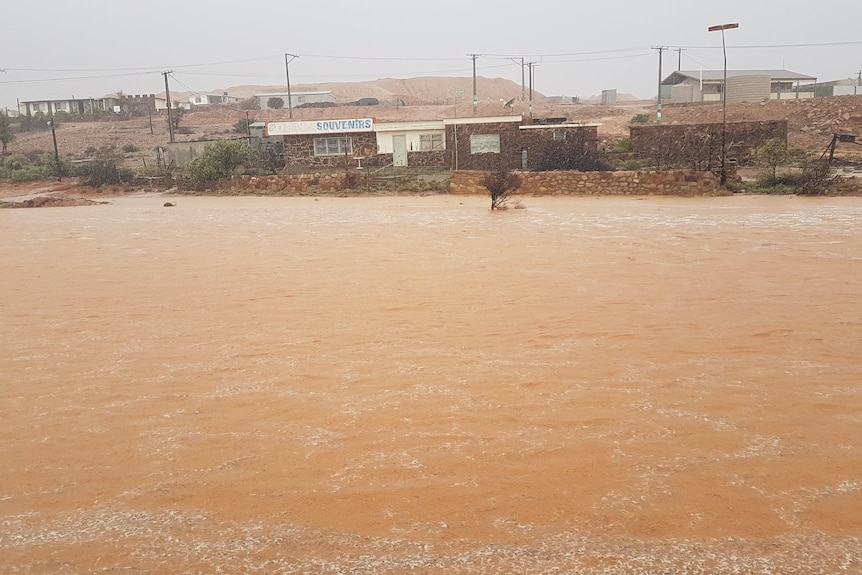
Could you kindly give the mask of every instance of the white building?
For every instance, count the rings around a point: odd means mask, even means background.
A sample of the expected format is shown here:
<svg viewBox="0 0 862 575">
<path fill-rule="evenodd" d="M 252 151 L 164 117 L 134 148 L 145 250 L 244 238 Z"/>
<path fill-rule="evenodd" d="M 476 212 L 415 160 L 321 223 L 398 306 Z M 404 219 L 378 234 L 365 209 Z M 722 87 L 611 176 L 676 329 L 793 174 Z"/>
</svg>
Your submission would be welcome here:
<svg viewBox="0 0 862 575">
<path fill-rule="evenodd" d="M 814 86 L 816 82 L 816 77 L 785 70 L 727 70 L 727 102 L 813 98 L 815 95 Z M 662 81 L 662 97 L 668 99 L 673 103 L 721 101 L 722 88 L 724 83 L 724 70 L 686 70 L 674 72 Z"/>
<path fill-rule="evenodd" d="M 240 98 L 229 95 L 226 93 L 218 94 L 196 93 L 189 96 L 188 99 L 189 103 L 193 106 L 199 106 L 232 103 L 239 102 Z"/>
<path fill-rule="evenodd" d="M 291 92 L 289 105 L 288 100 L 288 96 L 287 92 L 279 93 L 257 94 L 253 97 L 257 100 L 258 107 L 263 110 L 268 109 L 274 109 L 267 104 L 271 98 L 278 98 L 282 100 L 284 109 L 299 107 L 304 104 L 327 103 L 335 104 L 335 98 L 332 91 L 319 91 L 317 92 Z"/>
<path fill-rule="evenodd" d="M 446 148 L 445 125 L 442 121 L 410 122 L 398 122 L 376 123 L 375 128 L 378 154 L 393 154 L 393 165 L 397 167 L 406 167 L 408 163 L 407 155 L 411 152 L 443 152 Z"/>
</svg>

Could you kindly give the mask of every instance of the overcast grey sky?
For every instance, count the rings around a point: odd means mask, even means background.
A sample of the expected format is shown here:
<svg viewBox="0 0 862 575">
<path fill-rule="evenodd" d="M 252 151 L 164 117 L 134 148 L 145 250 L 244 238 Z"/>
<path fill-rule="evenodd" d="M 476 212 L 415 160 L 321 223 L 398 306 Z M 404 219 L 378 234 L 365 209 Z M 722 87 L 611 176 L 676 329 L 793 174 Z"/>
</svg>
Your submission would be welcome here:
<svg viewBox="0 0 862 575">
<path fill-rule="evenodd" d="M 655 96 L 658 77 L 658 54 L 650 46 L 684 47 L 682 69 L 722 69 L 721 34 L 706 32 L 709 25 L 738 22 L 741 28 L 727 32 L 728 69 L 784 68 L 830 80 L 855 76 L 862 67 L 862 0 L 723 0 L 719 2 L 618 0 L 614 2 L 441 0 L 421 3 L 366 0 L 293 1 L 285 0 L 132 3 L 96 0 L 40 0 L 36 3 L 6 2 L 0 10 L 0 88 L 0 106 L 14 107 L 17 99 L 95 97 L 120 90 L 130 94 L 163 92 L 162 70 L 174 69 L 172 90 L 205 92 L 243 84 L 284 85 L 284 52 L 301 55 L 290 66 L 292 84 L 430 75 L 471 76 L 471 62 L 466 53 L 479 53 L 478 75 L 505 78 L 521 83 L 521 67 L 505 58 L 525 56 L 536 61 L 535 89 L 545 94 L 588 97 L 608 88 L 646 98 Z M 663 71 L 665 76 L 677 68 L 678 53 L 665 52 Z"/>
</svg>

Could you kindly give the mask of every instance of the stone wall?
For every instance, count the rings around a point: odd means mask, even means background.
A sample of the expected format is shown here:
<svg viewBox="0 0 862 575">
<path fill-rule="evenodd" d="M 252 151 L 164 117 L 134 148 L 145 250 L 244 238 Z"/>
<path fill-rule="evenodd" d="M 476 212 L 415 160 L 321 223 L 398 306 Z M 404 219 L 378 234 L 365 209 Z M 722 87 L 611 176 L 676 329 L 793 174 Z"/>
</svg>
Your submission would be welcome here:
<svg viewBox="0 0 862 575">
<path fill-rule="evenodd" d="M 630 128 L 630 138 L 633 152 L 639 157 L 652 160 L 660 168 L 689 168 L 699 170 L 712 170 L 721 164 L 722 122 L 705 124 L 685 124 L 634 126 Z M 726 126 L 726 158 L 735 159 L 739 166 L 752 163 L 752 151 L 772 138 L 787 143 L 788 124 L 786 120 L 756 122 L 728 122 Z"/>
<path fill-rule="evenodd" d="M 155 94 L 149 94 L 145 95 L 121 95 L 117 101 L 123 113 L 128 113 L 132 115 L 139 115 L 143 116 L 156 111 Z"/>
<path fill-rule="evenodd" d="M 710 173 L 690 170 L 669 171 L 576 172 L 572 171 L 540 172 L 518 172 L 521 178 L 521 187 L 518 193 L 524 195 L 665 195 L 687 196 L 708 195 L 717 193 L 720 189 L 718 177 Z M 450 193 L 465 195 L 484 195 L 488 193 L 482 182 L 487 172 L 479 171 L 457 171 L 450 174 Z"/>
<path fill-rule="evenodd" d="M 435 151 L 408 151 L 408 167 L 449 167 L 449 156 L 446 150 L 439 150 Z M 390 164 L 392 160 L 392 154 L 388 155 Z"/>
<path fill-rule="evenodd" d="M 347 175 L 343 173 L 335 174 L 301 174 L 282 176 L 235 176 L 219 184 L 218 189 L 225 191 L 244 192 L 255 190 L 260 191 L 262 195 L 271 194 L 280 194 L 284 195 L 297 194 L 312 191 L 336 191 L 351 187 L 345 185 Z"/>
</svg>

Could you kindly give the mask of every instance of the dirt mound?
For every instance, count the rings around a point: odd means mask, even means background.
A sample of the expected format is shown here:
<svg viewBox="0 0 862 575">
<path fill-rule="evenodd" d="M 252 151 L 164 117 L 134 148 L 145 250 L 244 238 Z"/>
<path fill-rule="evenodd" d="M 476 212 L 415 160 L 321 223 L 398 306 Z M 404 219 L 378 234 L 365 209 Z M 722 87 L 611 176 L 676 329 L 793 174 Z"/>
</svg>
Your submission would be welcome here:
<svg viewBox="0 0 862 575">
<path fill-rule="evenodd" d="M 811 148 L 826 148 L 834 133 L 847 133 L 856 135 L 862 142 L 862 95 L 825 98 L 742 103 L 727 105 L 727 121 L 756 121 L 786 119 L 788 123 L 788 138 L 791 146 Z M 699 105 L 669 105 L 664 108 L 664 116 L 667 122 L 684 124 L 722 121 L 722 108 L 720 104 L 701 104 Z M 862 147 L 848 146 L 841 149 L 842 153 L 857 155 L 862 151 Z"/>
<path fill-rule="evenodd" d="M 34 198 L 30 198 L 22 201 L 0 202 L 0 209 L 21 208 L 61 207 L 65 207 L 91 205 L 104 204 L 108 202 L 100 202 L 78 197 L 56 196 L 39 196 Z"/>
<path fill-rule="evenodd" d="M 303 84 L 291 87 L 293 92 L 312 91 L 332 91 L 338 104 L 344 104 L 366 98 L 376 98 L 382 101 L 391 101 L 400 100 L 409 105 L 432 105 L 453 104 L 458 100 L 468 102 L 472 100 L 472 78 L 432 77 L 418 77 L 406 79 L 388 78 L 371 81 L 344 83 Z M 508 79 L 477 77 L 477 91 L 482 103 L 506 101 L 512 98 L 521 98 L 522 86 Z M 236 86 L 221 90 L 240 98 L 249 98 L 257 94 L 272 92 L 285 92 L 286 86 Z M 544 102 L 547 98 L 534 90 L 533 95 L 534 102 Z"/>
</svg>

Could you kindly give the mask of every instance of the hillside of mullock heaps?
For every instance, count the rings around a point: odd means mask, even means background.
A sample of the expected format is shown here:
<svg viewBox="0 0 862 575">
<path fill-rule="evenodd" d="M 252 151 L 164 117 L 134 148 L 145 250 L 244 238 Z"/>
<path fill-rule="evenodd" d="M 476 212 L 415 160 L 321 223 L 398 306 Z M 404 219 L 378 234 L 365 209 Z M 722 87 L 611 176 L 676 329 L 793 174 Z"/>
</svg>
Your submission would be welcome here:
<svg viewBox="0 0 862 575">
<path fill-rule="evenodd" d="M 522 86 L 505 79 L 479 79 L 480 102 L 475 114 L 470 100 L 471 80 L 463 78 L 418 78 L 411 80 L 381 80 L 374 90 L 375 83 L 312 86 L 307 88 L 332 89 L 341 102 L 373 96 L 390 103 L 363 107 L 341 104 L 332 108 L 298 108 L 293 110 L 293 120 L 307 120 L 372 117 L 381 122 L 431 120 L 454 117 L 512 115 L 530 116 L 530 102 L 519 100 Z M 138 169 L 155 165 L 157 148 L 169 140 L 166 117 L 126 119 L 112 117 L 94 121 L 59 122 L 56 132 L 60 155 L 74 161 L 111 157 L 120 160 L 128 167 Z M 818 154 L 826 148 L 834 133 L 856 134 L 862 142 L 862 95 L 805 100 L 790 100 L 728 105 L 728 122 L 787 119 L 789 127 L 789 144 Z M 571 121 L 597 124 L 602 147 L 609 147 L 627 137 L 632 118 L 644 113 L 655 122 L 655 101 L 624 102 L 615 106 L 553 101 L 535 92 L 531 111 L 534 117 L 563 117 Z M 244 137 L 234 130 L 234 124 L 246 118 L 261 121 L 284 121 L 290 119 L 288 110 L 250 110 L 241 104 L 197 108 L 183 115 L 176 141 L 194 141 Z M 721 122 L 722 106 L 717 104 L 664 105 L 663 123 L 688 123 Z M 53 145 L 50 130 L 17 134 L 9 146 L 9 153 L 53 152 Z M 848 159 L 862 160 L 862 146 L 842 145 L 837 154 Z M 242 94 L 267 92 L 266 87 L 245 87 Z M 503 103 L 513 99 L 514 103 L 508 107 Z M 393 98 L 399 105 L 391 105 Z"/>
</svg>

